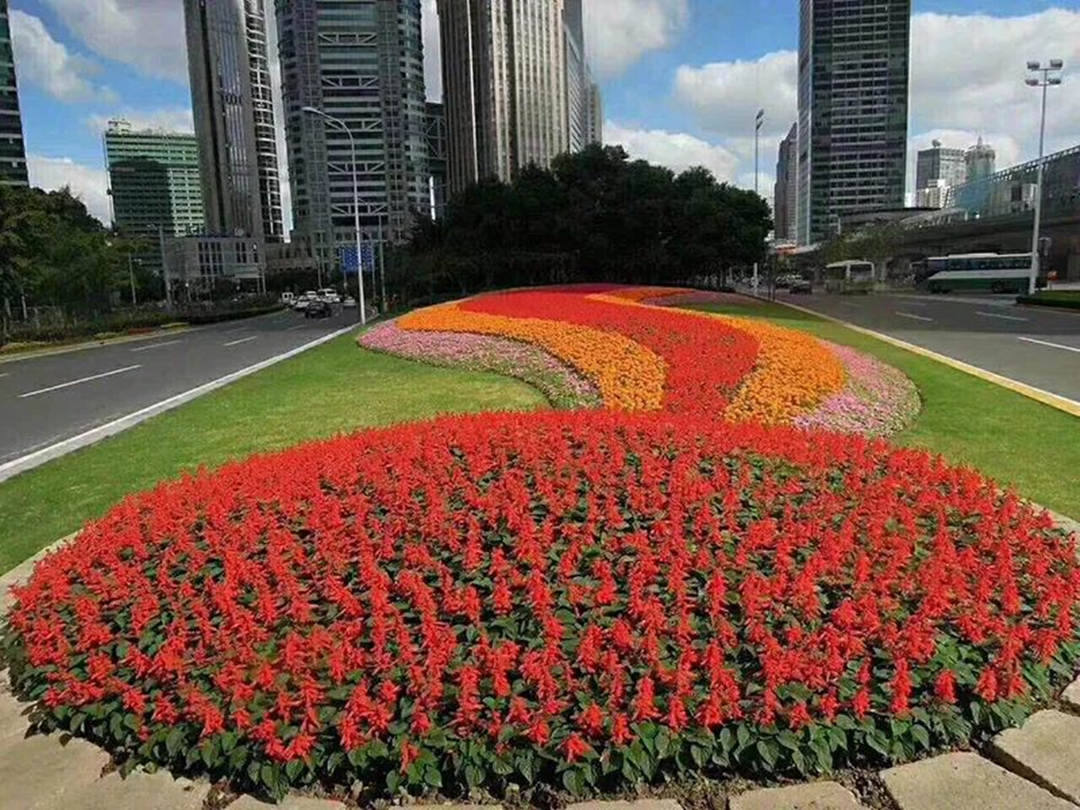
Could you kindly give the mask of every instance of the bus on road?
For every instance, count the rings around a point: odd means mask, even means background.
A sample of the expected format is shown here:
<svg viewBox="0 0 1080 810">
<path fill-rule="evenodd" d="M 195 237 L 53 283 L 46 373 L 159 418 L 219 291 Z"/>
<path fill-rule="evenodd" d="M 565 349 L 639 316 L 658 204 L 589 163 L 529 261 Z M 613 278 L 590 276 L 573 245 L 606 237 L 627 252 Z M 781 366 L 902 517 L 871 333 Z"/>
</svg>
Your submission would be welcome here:
<svg viewBox="0 0 1080 810">
<path fill-rule="evenodd" d="M 825 269 L 825 284 L 826 292 L 843 294 L 862 293 L 868 293 L 872 291 L 874 284 L 874 264 L 868 261 L 856 260 L 847 260 L 827 265 Z"/>
<path fill-rule="evenodd" d="M 946 293 L 958 291 L 1025 294 L 1028 289 L 1031 260 L 1031 253 L 1006 254 L 988 253 L 972 253 L 928 258 L 925 263 L 925 268 L 917 272 L 917 282 L 922 282 L 930 293 Z M 1038 286 L 1045 286 L 1045 275 L 1040 275 Z"/>
</svg>

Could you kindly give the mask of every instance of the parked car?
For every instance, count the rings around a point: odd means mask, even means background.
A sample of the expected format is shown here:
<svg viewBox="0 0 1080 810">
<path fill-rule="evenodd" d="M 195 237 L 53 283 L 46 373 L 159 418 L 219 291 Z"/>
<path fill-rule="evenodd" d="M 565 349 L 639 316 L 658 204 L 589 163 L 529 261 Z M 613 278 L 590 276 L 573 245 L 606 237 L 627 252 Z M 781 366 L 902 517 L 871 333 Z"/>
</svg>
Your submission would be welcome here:
<svg viewBox="0 0 1080 810">
<path fill-rule="evenodd" d="M 295 304 L 296 300 L 296 295 L 290 291 L 281 293 L 280 302 L 286 306 L 291 307 Z"/>
<path fill-rule="evenodd" d="M 332 288 L 325 288 L 318 291 L 318 295 L 319 299 L 327 302 L 333 304 L 341 303 L 341 298 L 337 291 Z"/>
<path fill-rule="evenodd" d="M 332 305 L 327 301 L 320 299 L 315 299 L 309 303 L 304 311 L 307 318 L 327 318 L 332 316 L 333 312 Z"/>
<path fill-rule="evenodd" d="M 350 295 L 347 295 L 342 302 L 342 306 L 345 308 L 354 308 L 357 306 L 357 302 L 355 298 Z"/>
</svg>

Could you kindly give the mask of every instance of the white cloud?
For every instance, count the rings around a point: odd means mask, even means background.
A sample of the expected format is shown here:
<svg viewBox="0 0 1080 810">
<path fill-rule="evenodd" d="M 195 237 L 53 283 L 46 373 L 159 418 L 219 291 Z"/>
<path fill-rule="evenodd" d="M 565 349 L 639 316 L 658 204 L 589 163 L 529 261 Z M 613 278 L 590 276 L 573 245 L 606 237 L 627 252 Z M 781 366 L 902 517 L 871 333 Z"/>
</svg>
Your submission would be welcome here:
<svg viewBox="0 0 1080 810">
<path fill-rule="evenodd" d="M 29 178 L 31 185 L 50 191 L 66 187 L 87 206 L 88 212 L 106 224 L 111 220 L 107 192 L 106 172 L 102 168 L 80 164 L 67 157 L 49 157 L 30 153 L 27 157 Z"/>
<path fill-rule="evenodd" d="M 703 166 L 711 171 L 721 181 L 732 182 L 739 159 L 722 146 L 713 144 L 688 134 L 655 129 L 651 130 L 627 127 L 608 119 L 604 125 L 604 140 L 611 145 L 621 145 L 633 159 L 642 159 L 667 167 L 677 172 L 696 166 Z"/>
<path fill-rule="evenodd" d="M 677 101 L 694 114 L 700 126 L 708 131 L 730 137 L 738 137 L 750 134 L 751 149 L 755 115 L 760 108 L 766 112 L 762 135 L 777 135 L 776 144 L 784 137 L 797 115 L 797 53 L 793 51 L 777 51 L 765 55 L 754 61 L 716 62 L 697 67 L 682 65 L 676 72 L 674 94 Z"/>
<path fill-rule="evenodd" d="M 912 20 L 912 65 L 910 85 L 910 167 L 918 148 L 925 148 L 935 136 L 948 145 L 970 146 L 980 135 L 997 150 L 999 169 L 1036 157 L 1040 94 L 1024 84 L 1026 60 L 1061 58 L 1069 65 L 1080 61 L 1080 11 L 1050 9 L 1024 16 L 996 17 L 983 14 L 962 15 L 914 14 Z M 702 131 L 718 135 L 723 146 L 739 157 L 738 179 L 753 178 L 753 117 L 759 107 L 767 112 L 761 140 L 761 172 L 772 175 L 778 145 L 797 116 L 797 52 L 788 50 L 766 54 L 755 61 L 716 62 L 700 66 L 683 65 L 676 73 L 672 94 L 679 106 L 691 113 Z M 1047 152 L 1075 144 L 1080 127 L 1080 93 L 1070 86 L 1052 90 L 1048 115 Z M 1079 81 L 1075 75 L 1065 77 L 1066 85 Z"/>
<path fill-rule="evenodd" d="M 39 87 L 55 98 L 63 102 L 109 101 L 115 99 L 115 94 L 106 87 L 97 85 L 87 77 L 97 76 L 101 71 L 100 66 L 85 57 L 70 52 L 65 45 L 53 38 L 41 19 L 14 8 L 9 15 L 12 40 L 21 80 Z"/>
<path fill-rule="evenodd" d="M 44 0 L 74 35 L 99 56 L 130 65 L 145 75 L 187 83 L 186 44 L 182 4 L 180 0 Z"/>
<path fill-rule="evenodd" d="M 194 132 L 192 110 L 188 108 L 165 108 L 153 110 L 137 110 L 127 107 L 105 114 L 91 114 L 84 120 L 90 130 L 99 135 L 104 132 L 110 120 L 123 120 L 129 122 L 134 129 L 150 129 L 174 132 Z"/>
<path fill-rule="evenodd" d="M 687 25 L 690 13 L 688 0 L 584 0 L 584 16 L 587 54 L 594 74 L 601 80 L 618 76 L 649 51 L 660 50 L 670 46 Z"/>
</svg>

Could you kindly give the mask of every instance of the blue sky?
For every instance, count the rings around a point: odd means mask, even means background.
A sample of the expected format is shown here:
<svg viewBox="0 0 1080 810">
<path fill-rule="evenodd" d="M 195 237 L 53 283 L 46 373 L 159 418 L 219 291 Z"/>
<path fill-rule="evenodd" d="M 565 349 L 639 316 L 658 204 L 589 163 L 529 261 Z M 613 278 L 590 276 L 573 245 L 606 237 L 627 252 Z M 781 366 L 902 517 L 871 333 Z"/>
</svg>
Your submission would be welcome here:
<svg viewBox="0 0 1080 810">
<path fill-rule="evenodd" d="M 795 117 L 795 54 L 798 30 L 798 0 L 759 0 L 755 3 L 720 0 L 585 0 L 589 54 L 605 95 L 606 140 L 623 144 L 631 153 L 678 169 L 703 163 L 722 179 L 748 187 L 753 186 L 752 120 L 758 106 L 765 108 L 759 181 L 763 193 L 770 195 L 776 147 Z M 9 0 L 32 181 L 49 188 L 69 183 L 99 216 L 107 216 L 100 130 L 109 118 L 121 116 L 140 124 L 183 129 L 191 127 L 180 0 Z M 1080 12 L 1074 5 L 1026 0 L 914 0 L 910 138 L 912 154 L 936 136 L 949 145 L 967 146 L 981 134 L 999 150 L 999 167 L 1035 157 L 1038 95 L 1023 86 L 1023 64 L 1028 58 L 1062 58 L 1073 71 L 1054 99 L 1048 124 L 1050 149 L 1080 143 L 1080 44 Z M 434 0 L 425 0 L 425 40 L 435 44 Z M 437 49 L 428 47 L 430 92 L 438 94 Z"/>
</svg>

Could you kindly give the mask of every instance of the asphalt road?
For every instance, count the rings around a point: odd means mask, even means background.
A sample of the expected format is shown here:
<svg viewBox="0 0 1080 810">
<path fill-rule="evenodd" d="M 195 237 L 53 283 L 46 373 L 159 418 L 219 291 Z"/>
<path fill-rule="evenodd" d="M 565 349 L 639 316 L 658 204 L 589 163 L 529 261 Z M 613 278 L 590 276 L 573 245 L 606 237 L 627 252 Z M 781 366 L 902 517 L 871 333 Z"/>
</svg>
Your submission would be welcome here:
<svg viewBox="0 0 1080 810">
<path fill-rule="evenodd" d="M 795 295 L 779 292 L 776 298 L 903 340 L 1072 400 L 1080 402 L 1080 314 L 1014 305 L 1014 298 L 1007 296 L 946 296 L 883 294 L 863 296 Z"/>
<path fill-rule="evenodd" d="M 302 314 L 289 311 L 209 326 L 176 334 L 0 363 L 0 465 L 12 460 L 296 348 L 356 321 L 355 308 L 330 319 L 305 319 Z"/>
</svg>

